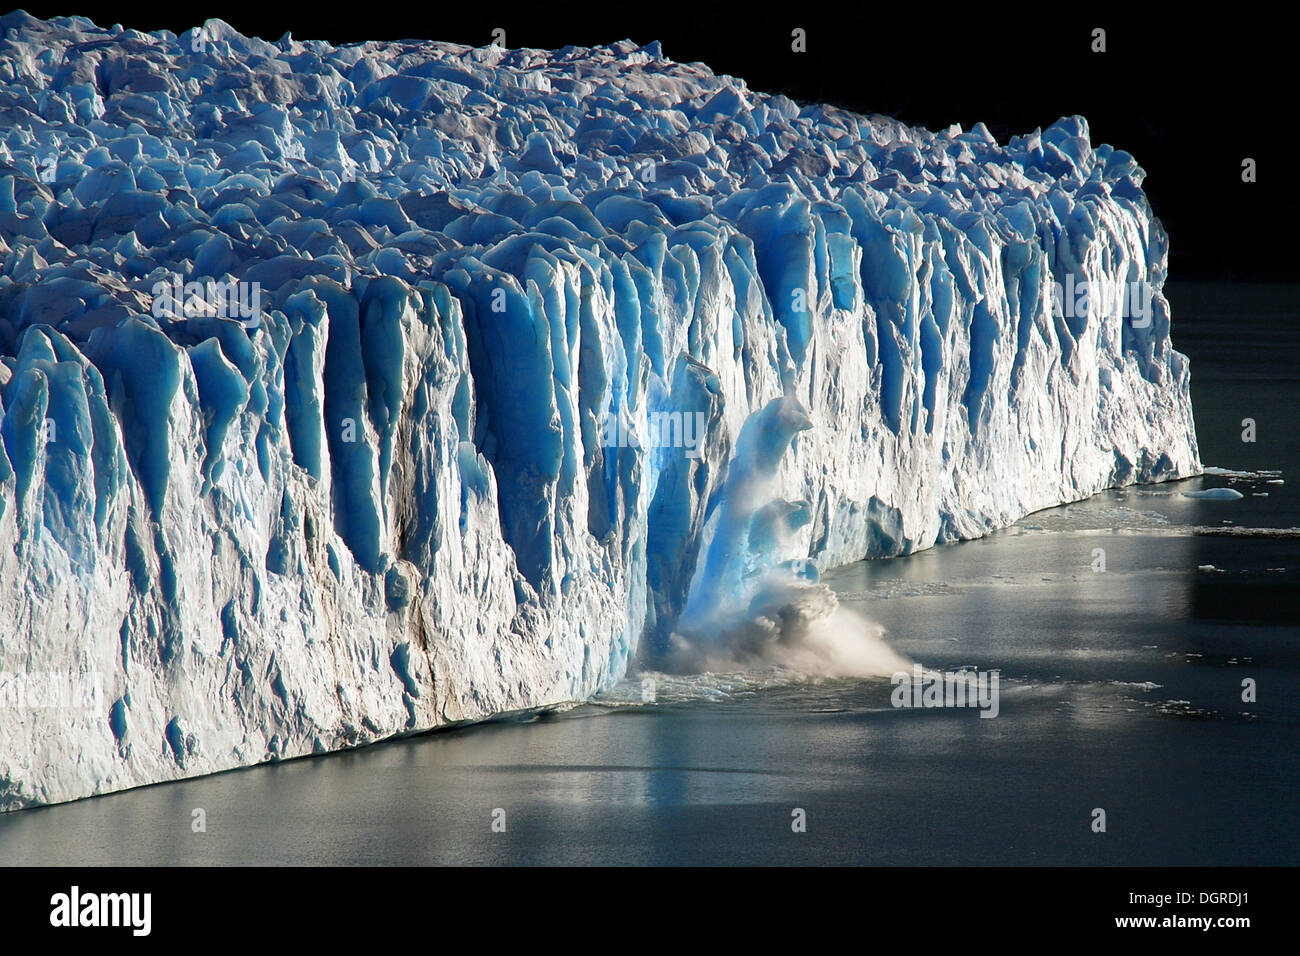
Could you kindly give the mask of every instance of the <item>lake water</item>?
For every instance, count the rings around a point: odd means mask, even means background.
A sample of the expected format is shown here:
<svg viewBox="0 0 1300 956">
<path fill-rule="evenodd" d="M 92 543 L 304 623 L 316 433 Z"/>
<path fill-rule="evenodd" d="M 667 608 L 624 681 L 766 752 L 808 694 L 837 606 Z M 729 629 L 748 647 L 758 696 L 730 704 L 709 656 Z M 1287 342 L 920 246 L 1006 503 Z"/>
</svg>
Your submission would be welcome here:
<svg viewBox="0 0 1300 956">
<path fill-rule="evenodd" d="M 1000 672 L 999 716 L 982 720 L 975 709 L 895 709 L 888 680 L 813 680 L 773 671 L 680 679 L 658 676 L 654 703 L 641 703 L 639 682 L 629 682 L 597 701 L 543 716 L 498 721 L 367 748 L 0 816 L 0 864 L 687 863 L 1041 864 L 1300 864 L 1300 506 L 1294 483 L 1300 476 L 1300 337 L 1295 286 L 1172 286 L 1175 346 L 1192 357 L 1193 397 L 1203 462 L 1232 472 L 1171 484 L 1123 489 L 1028 517 L 1003 533 L 898 559 L 860 563 L 826 576 L 843 603 L 882 625 L 894 650 L 929 667 Z M 1245 496 L 1233 501 L 1195 499 L 1184 492 L 1229 485 Z M 1241 442 L 1243 418 L 1256 419 L 1257 442 Z M 207 833 L 191 832 L 193 809 L 206 811 Z M 1242 702 L 1242 681 L 1256 681 L 1258 700 Z M 1097 808 L 1106 811 L 1106 832 L 1091 829 Z M 1105 550 L 1106 571 L 1093 571 L 1097 548 Z M 794 811 L 803 810 L 805 832 L 793 831 Z"/>
</svg>

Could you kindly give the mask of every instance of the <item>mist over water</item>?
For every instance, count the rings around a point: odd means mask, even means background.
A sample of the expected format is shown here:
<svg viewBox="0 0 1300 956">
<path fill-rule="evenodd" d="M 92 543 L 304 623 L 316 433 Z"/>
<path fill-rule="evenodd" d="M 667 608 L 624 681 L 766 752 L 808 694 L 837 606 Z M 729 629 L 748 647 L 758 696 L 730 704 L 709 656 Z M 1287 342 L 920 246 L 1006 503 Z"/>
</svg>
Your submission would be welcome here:
<svg viewBox="0 0 1300 956">
<path fill-rule="evenodd" d="M 842 606 L 833 591 L 823 583 L 798 580 L 781 568 L 767 574 L 744 613 L 722 611 L 698 625 L 706 636 L 694 639 L 679 633 L 673 635 L 665 670 L 680 673 L 726 672 L 777 667 L 810 677 L 887 677 L 912 665 L 886 643 L 883 628 L 856 611 Z"/>
</svg>

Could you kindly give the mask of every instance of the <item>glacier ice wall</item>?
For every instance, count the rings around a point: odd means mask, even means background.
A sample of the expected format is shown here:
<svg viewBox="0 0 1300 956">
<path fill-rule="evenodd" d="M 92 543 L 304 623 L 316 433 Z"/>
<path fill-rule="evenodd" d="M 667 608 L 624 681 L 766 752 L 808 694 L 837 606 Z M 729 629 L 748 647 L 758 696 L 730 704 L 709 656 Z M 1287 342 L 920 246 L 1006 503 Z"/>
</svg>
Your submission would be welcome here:
<svg viewBox="0 0 1300 956">
<path fill-rule="evenodd" d="M 1117 486 L 1198 472 L 1186 359 L 1170 347 L 1165 236 L 1140 189 L 1144 173 L 1128 153 L 1092 143 L 1078 116 L 999 146 L 983 127 L 934 132 L 749 90 L 742 81 L 665 59 L 657 44 L 538 52 L 408 41 L 350 45 L 245 38 L 218 20 L 177 37 L 15 13 L 0 20 L 0 807 L 14 808 L 359 744 L 451 722 L 583 697 L 621 677 L 637 654 L 662 653 L 678 627 L 776 566 L 803 572 L 985 534 L 1031 511 Z M 1098 307 L 1054 309 L 1054 298 L 1082 283 L 1144 284 L 1155 292 L 1142 322 Z M 238 289 L 236 310 L 185 289 Z"/>
</svg>

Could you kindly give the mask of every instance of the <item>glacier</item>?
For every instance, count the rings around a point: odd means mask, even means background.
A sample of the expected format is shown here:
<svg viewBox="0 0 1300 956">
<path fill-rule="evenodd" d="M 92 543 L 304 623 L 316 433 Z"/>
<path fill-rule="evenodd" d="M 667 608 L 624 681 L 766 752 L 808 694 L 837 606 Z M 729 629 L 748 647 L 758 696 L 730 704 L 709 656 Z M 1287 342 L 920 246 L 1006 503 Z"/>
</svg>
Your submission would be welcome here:
<svg viewBox="0 0 1300 956">
<path fill-rule="evenodd" d="M 586 698 L 642 665 L 669 666 L 684 643 L 704 652 L 743 619 L 777 622 L 817 598 L 821 570 L 984 535 L 1031 512 L 1121 485 L 1199 474 L 1187 359 L 1172 348 L 1165 283 L 1168 241 L 1141 188 L 1145 173 L 1128 152 L 1092 143 L 1086 120 L 1072 116 L 1000 145 L 983 125 L 934 131 L 751 90 L 743 81 L 629 42 L 551 51 L 404 41 L 351 44 L 248 38 L 217 19 L 178 36 L 16 13 L 0 19 L 0 809 L 13 809 L 358 745 L 453 723 Z M 1135 312 L 1128 296 L 1074 296 L 1081 287 L 1144 290 Z"/>
</svg>

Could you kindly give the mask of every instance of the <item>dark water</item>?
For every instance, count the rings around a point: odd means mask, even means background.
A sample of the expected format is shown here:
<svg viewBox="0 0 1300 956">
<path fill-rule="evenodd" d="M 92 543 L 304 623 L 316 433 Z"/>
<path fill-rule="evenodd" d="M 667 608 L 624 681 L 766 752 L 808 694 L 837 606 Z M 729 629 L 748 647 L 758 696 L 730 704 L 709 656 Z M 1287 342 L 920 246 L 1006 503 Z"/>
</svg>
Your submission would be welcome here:
<svg viewBox="0 0 1300 956">
<path fill-rule="evenodd" d="M 975 710 L 899 710 L 891 707 L 889 681 L 799 679 L 772 672 L 659 681 L 656 703 L 637 704 L 638 684 L 620 688 L 603 701 L 525 721 L 502 721 L 315 759 L 296 761 L 0 817 L 0 862 L 9 864 L 471 863 L 1300 864 L 1300 530 L 1300 438 L 1300 337 L 1294 319 L 1300 292 L 1290 287 L 1172 287 L 1175 345 L 1193 359 L 1193 396 L 1204 463 L 1243 473 L 1119 491 L 1029 517 L 1001 534 L 900 559 L 854 565 L 828 577 L 844 603 L 885 626 L 891 647 L 928 667 L 1000 669 L 1000 716 L 981 720 Z M 1224 484 L 1245 494 L 1236 502 L 1190 499 L 1183 492 Z M 191 812 L 201 806 L 207 813 L 207 833 L 191 833 Z M 1242 418 L 1256 419 L 1257 442 L 1241 442 Z M 1241 701 L 1244 678 L 1257 682 L 1257 702 Z M 1106 833 L 1092 832 L 1093 809 L 1106 810 Z M 805 811 L 807 832 L 791 831 L 793 809 Z M 1092 570 L 1097 548 L 1105 550 L 1106 572 Z M 491 830 L 496 809 L 504 810 L 505 833 Z"/>
</svg>

